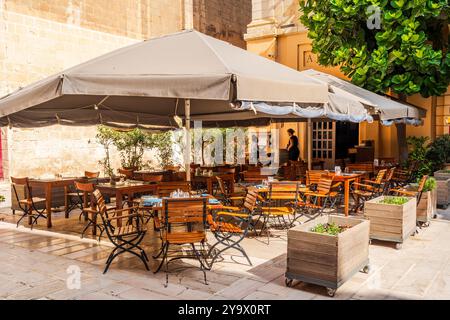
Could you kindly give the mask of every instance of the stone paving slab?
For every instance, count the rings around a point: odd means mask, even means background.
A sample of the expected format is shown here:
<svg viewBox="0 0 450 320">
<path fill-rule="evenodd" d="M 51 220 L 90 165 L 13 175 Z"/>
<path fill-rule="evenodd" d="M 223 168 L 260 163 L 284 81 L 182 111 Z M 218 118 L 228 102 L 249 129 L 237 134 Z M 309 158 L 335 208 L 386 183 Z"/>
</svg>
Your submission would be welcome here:
<svg viewBox="0 0 450 320">
<path fill-rule="evenodd" d="M 194 262 L 186 260 L 174 263 L 169 274 L 169 286 L 165 287 L 165 272 L 154 274 L 145 270 L 140 260 L 132 256 L 124 256 L 114 262 L 107 273 L 103 274 L 104 263 L 112 247 L 102 241 L 101 246 L 95 241 L 85 241 L 69 235 L 18 228 L 5 223 L 0 224 L 0 299 L 156 299 L 228 299 L 287 299 L 291 300 L 328 299 L 325 288 L 305 283 L 295 283 L 291 289 L 284 285 L 284 273 L 286 262 L 286 237 L 279 231 L 275 231 L 281 237 L 272 239 L 268 245 L 266 239 L 250 238 L 244 240 L 243 245 L 254 265 L 234 263 L 226 253 L 225 260 L 214 265 L 213 269 L 207 273 L 208 287 L 203 282 L 203 273 L 197 268 L 186 268 L 179 271 L 175 268 L 182 265 L 196 266 Z M 370 247 L 371 270 L 368 274 L 358 273 L 339 288 L 334 299 L 450 299 L 450 221 L 433 220 L 430 227 L 421 229 L 418 235 L 407 240 L 401 250 L 397 250 L 388 243 L 374 242 Z M 69 269 L 75 266 L 81 271 L 80 288 L 70 289 L 67 285 L 71 274 Z M 156 267 L 157 261 L 152 261 L 152 267 Z"/>
</svg>

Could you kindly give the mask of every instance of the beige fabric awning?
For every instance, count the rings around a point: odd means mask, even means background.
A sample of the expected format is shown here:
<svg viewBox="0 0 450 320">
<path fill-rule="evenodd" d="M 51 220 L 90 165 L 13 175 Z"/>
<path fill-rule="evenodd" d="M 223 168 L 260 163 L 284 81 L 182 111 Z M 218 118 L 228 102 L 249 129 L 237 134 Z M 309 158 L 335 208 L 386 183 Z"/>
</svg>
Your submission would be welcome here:
<svg viewBox="0 0 450 320">
<path fill-rule="evenodd" d="M 403 119 L 411 119 L 411 125 L 414 121 L 426 116 L 426 110 L 421 108 L 404 103 L 398 102 L 355 85 L 349 82 L 328 74 L 311 69 L 301 72 L 303 74 L 330 86 L 330 90 L 337 95 L 362 103 L 364 105 L 373 109 L 373 114 L 378 116 L 381 121 L 387 123 L 391 121 Z"/>
<path fill-rule="evenodd" d="M 223 121 L 235 123 L 242 118 L 247 122 L 253 119 L 267 118 L 271 116 L 236 110 L 230 103 L 238 101 L 259 101 L 271 103 L 326 104 L 328 97 L 328 85 L 306 76 L 292 69 L 198 32 L 190 30 L 149 40 L 120 49 L 69 69 L 19 90 L 5 97 L 0 100 L 0 125 L 27 127 L 45 126 L 59 123 L 67 125 L 116 124 L 134 124 L 143 125 L 174 126 L 173 115 L 184 116 L 184 99 L 191 99 L 191 117 L 198 120 Z"/>
</svg>

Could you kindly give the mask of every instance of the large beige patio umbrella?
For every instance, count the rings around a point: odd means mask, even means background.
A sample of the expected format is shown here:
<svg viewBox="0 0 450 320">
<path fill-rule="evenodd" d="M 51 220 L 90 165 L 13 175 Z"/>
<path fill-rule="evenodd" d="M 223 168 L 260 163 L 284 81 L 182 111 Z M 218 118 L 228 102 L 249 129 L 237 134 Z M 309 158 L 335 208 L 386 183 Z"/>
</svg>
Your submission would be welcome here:
<svg viewBox="0 0 450 320">
<path fill-rule="evenodd" d="M 315 105 L 320 106 L 327 102 L 328 86 L 305 76 L 294 70 L 196 31 L 185 31 L 138 43 L 112 52 L 67 70 L 19 90 L 0 100 L 0 124 L 22 127 L 34 127 L 54 124 L 83 125 L 102 123 L 112 125 L 128 124 L 176 126 L 173 116 L 188 117 L 185 101 L 190 100 L 190 115 L 192 119 L 215 121 L 251 120 L 260 117 L 251 111 L 235 110 L 233 103 L 240 101 L 290 102 L 308 106 Z"/>
</svg>

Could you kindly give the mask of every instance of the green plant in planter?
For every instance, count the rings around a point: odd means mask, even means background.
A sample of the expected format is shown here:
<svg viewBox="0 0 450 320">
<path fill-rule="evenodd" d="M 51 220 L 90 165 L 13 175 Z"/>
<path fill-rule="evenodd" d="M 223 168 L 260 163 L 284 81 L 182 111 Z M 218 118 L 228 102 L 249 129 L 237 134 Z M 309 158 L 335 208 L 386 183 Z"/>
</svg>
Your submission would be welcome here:
<svg viewBox="0 0 450 320">
<path fill-rule="evenodd" d="M 323 224 L 318 224 L 309 230 L 316 233 L 327 234 L 335 236 L 344 231 L 348 228 L 344 226 L 340 226 L 335 223 L 327 223 Z"/>
<path fill-rule="evenodd" d="M 426 192 L 434 190 L 436 187 L 437 186 L 436 179 L 432 177 L 428 177 L 427 181 L 425 183 L 423 190 L 423 192 Z"/>
<path fill-rule="evenodd" d="M 405 197 L 389 196 L 386 197 L 380 201 L 379 202 L 380 204 L 399 205 L 403 205 L 409 201 L 409 198 Z"/>
</svg>

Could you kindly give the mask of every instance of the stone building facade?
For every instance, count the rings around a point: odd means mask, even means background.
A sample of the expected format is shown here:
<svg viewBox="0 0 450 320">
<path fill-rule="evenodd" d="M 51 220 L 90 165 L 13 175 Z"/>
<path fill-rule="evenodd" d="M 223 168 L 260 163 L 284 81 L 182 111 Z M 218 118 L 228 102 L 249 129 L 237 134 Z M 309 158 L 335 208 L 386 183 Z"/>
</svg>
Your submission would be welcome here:
<svg viewBox="0 0 450 320">
<path fill-rule="evenodd" d="M 245 37 L 248 50 L 298 70 L 314 69 L 332 74 L 340 77 L 344 77 L 337 68 L 326 68 L 318 64 L 316 57 L 312 52 L 311 41 L 307 35 L 307 29 L 299 22 L 300 14 L 298 0 L 252 0 L 252 22 L 248 25 Z M 408 102 L 426 109 L 428 115 L 424 120 L 424 125 L 418 127 L 406 126 L 407 136 L 427 136 L 432 137 L 435 132 L 437 136 L 450 132 L 450 90 L 444 95 L 437 98 L 437 107 L 432 109 L 432 98 L 426 99 L 418 95 L 407 98 Z M 365 123 L 359 124 L 359 141 L 368 140 L 375 140 L 375 157 L 398 157 L 397 136 L 396 126 L 384 127 L 376 121 L 371 124 Z M 304 142 L 306 138 L 306 125 L 301 123 L 288 123 L 277 127 L 294 127 L 299 132 L 302 143 L 301 158 L 306 159 L 306 150 Z M 281 137 L 280 146 L 287 144 L 288 138 L 286 134 Z"/>
<path fill-rule="evenodd" d="M 105 53 L 149 38 L 192 28 L 245 48 L 243 36 L 247 25 L 251 20 L 251 0 L 232 0 L 228 1 L 214 0 L 0 0 L 0 95 L 4 95 L 45 77 Z M 86 170 L 100 170 L 98 162 L 103 156 L 103 150 L 95 141 L 96 127 L 71 127 L 54 126 L 36 129 L 1 128 L 2 159 L 1 163 L 4 180 L 0 193 L 9 194 L 9 176 L 26 176 L 37 177 L 49 174 L 60 173 L 64 175 L 80 175 Z M 119 158 L 114 157 L 114 165 L 118 168 Z M 150 160 L 153 156 L 151 152 L 145 155 Z"/>
</svg>

